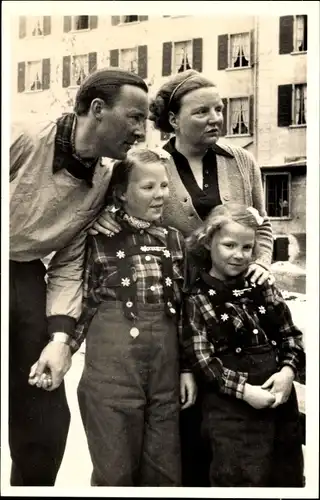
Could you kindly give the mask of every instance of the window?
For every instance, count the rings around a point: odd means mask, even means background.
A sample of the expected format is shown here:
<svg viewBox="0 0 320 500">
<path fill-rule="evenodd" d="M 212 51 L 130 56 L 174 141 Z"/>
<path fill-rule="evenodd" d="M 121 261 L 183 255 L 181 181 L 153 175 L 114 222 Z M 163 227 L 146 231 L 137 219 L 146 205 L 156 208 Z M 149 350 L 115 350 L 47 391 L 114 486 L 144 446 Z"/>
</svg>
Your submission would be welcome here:
<svg viewBox="0 0 320 500">
<path fill-rule="evenodd" d="M 295 52 L 299 52 L 306 51 L 307 47 L 307 16 L 303 15 L 299 15 L 294 17 L 294 47 L 293 47 Z"/>
<path fill-rule="evenodd" d="M 128 23 L 135 22 L 139 21 L 139 16 L 137 15 L 127 15 L 125 16 L 120 16 L 120 22 L 123 23 Z"/>
<path fill-rule="evenodd" d="M 308 25 L 308 20 L 307 15 L 298 15 L 294 16 L 284 16 L 280 17 L 279 24 L 279 53 L 284 54 L 297 53 L 307 51 Z"/>
<path fill-rule="evenodd" d="M 249 33 L 244 33 L 242 34 L 230 35 L 230 46 L 229 63 L 229 67 L 234 68 L 245 67 L 249 67 L 250 54 Z"/>
<path fill-rule="evenodd" d="M 84 30 L 89 29 L 89 16 L 73 16 L 72 19 L 72 30 Z"/>
<path fill-rule="evenodd" d="M 228 68 L 245 68 L 251 66 L 253 57 L 252 50 L 253 34 L 249 32 L 243 33 L 218 35 L 218 70 L 222 70 Z"/>
<path fill-rule="evenodd" d="M 81 55 L 73 56 L 72 64 L 71 85 L 72 86 L 76 86 L 81 85 L 82 81 L 88 76 L 89 72 L 89 65 L 88 54 L 85 54 Z"/>
<path fill-rule="evenodd" d="M 121 24 L 126 24 L 139 22 L 146 21 L 148 20 L 148 16 L 130 15 L 126 15 L 124 16 L 111 16 L 111 25 L 114 26 Z"/>
<path fill-rule="evenodd" d="M 42 90 L 42 65 L 40 59 L 39 61 L 35 61 L 27 62 L 26 73 L 26 90 L 29 91 Z"/>
<path fill-rule="evenodd" d="M 301 125 L 305 126 L 307 123 L 307 84 L 289 84 L 285 85 L 278 86 L 278 126 L 283 127 L 296 126 Z"/>
<path fill-rule="evenodd" d="M 173 60 L 173 72 L 176 73 L 182 72 L 186 70 L 191 69 L 192 55 L 192 40 L 187 41 L 179 42 L 174 43 Z"/>
<path fill-rule="evenodd" d="M 307 120 L 307 85 L 305 84 L 293 85 L 293 96 L 294 94 L 293 103 L 293 125 L 301 125 L 306 124 Z"/>
<path fill-rule="evenodd" d="M 290 217 L 290 173 L 285 173 L 277 174 L 275 173 L 271 174 L 264 174 L 265 182 L 266 210 L 269 217 L 284 218 Z"/>
<path fill-rule="evenodd" d="M 242 98 L 233 98 L 229 100 L 229 106 L 228 135 L 245 135 L 249 134 L 249 97 L 244 97 Z"/>
<path fill-rule="evenodd" d="M 138 72 L 138 56 L 137 49 L 135 46 L 134 48 L 124 49 L 120 50 L 120 67 L 125 70 L 136 73 Z"/>
<path fill-rule="evenodd" d="M 32 16 L 28 17 L 24 16 L 19 16 L 19 38 L 30 37 L 36 37 L 49 35 L 51 32 L 51 16 Z"/>
</svg>

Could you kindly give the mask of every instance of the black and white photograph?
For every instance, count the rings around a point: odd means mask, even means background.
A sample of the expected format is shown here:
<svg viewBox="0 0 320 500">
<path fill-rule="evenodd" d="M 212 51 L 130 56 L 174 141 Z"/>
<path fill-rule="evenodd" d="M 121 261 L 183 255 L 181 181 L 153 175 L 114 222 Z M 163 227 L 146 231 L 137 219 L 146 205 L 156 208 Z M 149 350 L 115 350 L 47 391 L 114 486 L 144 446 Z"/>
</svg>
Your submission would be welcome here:
<svg viewBox="0 0 320 500">
<path fill-rule="evenodd" d="M 319 2 L 262 1 L 136 2 L 125 1 L 77 2 L 6 1 L 2 3 L 2 72 L 1 417 L 1 489 L 4 496 L 256 498 L 319 498 L 319 94 Z"/>
</svg>

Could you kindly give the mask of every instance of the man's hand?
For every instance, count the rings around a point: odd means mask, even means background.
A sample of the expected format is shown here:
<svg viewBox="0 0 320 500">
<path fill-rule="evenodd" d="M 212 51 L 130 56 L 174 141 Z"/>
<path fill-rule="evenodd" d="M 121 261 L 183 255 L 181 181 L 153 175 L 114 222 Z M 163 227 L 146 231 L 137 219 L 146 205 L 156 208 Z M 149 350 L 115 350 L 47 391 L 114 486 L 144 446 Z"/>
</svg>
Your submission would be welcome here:
<svg viewBox="0 0 320 500">
<path fill-rule="evenodd" d="M 251 406 L 256 409 L 262 409 L 270 407 L 275 403 L 275 396 L 268 391 L 259 386 L 252 385 L 247 382 L 244 387 L 243 400 L 247 402 Z"/>
<path fill-rule="evenodd" d="M 59 387 L 65 375 L 71 367 L 71 350 L 69 346 L 62 342 L 49 342 L 42 352 L 38 360 L 31 368 L 28 381 L 30 385 L 35 385 L 40 388 L 50 391 L 54 390 Z M 48 384 L 51 378 L 51 385 Z"/>
<path fill-rule="evenodd" d="M 250 281 L 251 283 L 261 285 L 267 280 L 269 280 L 270 285 L 274 284 L 275 280 L 274 276 L 267 270 L 262 266 L 256 263 L 251 263 L 246 274 L 246 276 Z"/>
<path fill-rule="evenodd" d="M 180 373 L 180 400 L 182 405 L 181 408 L 182 410 L 187 408 L 194 404 L 197 396 L 197 386 L 193 374 L 188 372 Z"/>
<path fill-rule="evenodd" d="M 104 234 L 109 237 L 121 231 L 121 227 L 115 220 L 115 215 L 109 209 L 105 209 L 100 216 L 95 222 L 88 232 L 92 235 L 96 235 L 100 233 Z"/>
<path fill-rule="evenodd" d="M 294 371 L 288 366 L 284 366 L 280 371 L 274 374 L 262 385 L 262 389 L 266 389 L 270 391 L 275 397 L 275 401 L 271 407 L 271 408 L 275 408 L 281 404 L 285 403 L 288 399 L 290 395 L 292 388 L 293 381 L 295 376 Z"/>
</svg>

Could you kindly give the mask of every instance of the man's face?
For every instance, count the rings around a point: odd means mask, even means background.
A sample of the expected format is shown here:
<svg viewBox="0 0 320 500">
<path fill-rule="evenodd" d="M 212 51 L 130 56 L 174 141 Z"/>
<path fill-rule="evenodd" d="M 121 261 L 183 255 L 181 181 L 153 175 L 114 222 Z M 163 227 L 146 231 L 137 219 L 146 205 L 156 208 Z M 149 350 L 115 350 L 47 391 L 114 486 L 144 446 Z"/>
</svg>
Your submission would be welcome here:
<svg viewBox="0 0 320 500">
<path fill-rule="evenodd" d="M 98 138 L 100 156 L 105 156 L 116 159 L 124 159 L 128 151 L 137 140 L 145 136 L 146 121 L 148 114 L 148 96 L 146 92 L 140 88 L 132 85 L 125 85 L 121 87 L 118 98 L 112 107 L 103 106 L 102 119 L 99 123 L 96 131 Z"/>
</svg>

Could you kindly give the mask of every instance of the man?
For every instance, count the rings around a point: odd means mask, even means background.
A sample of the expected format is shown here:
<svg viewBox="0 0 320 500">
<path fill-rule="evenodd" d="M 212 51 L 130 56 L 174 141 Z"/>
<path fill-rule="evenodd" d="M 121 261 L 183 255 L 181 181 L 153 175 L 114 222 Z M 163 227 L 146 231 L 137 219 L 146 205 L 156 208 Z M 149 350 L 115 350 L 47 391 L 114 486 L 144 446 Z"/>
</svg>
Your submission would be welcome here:
<svg viewBox="0 0 320 500">
<path fill-rule="evenodd" d="M 70 414 L 66 399 L 63 377 L 70 367 L 72 350 L 76 343 L 72 338 L 75 324 L 80 314 L 82 297 L 81 284 L 87 230 L 101 211 L 112 168 L 102 164 L 101 157 L 123 159 L 136 140 L 143 137 L 148 110 L 147 92 L 148 88 L 143 80 L 135 74 L 116 69 L 103 69 L 95 72 L 84 81 L 77 94 L 74 113 L 64 114 L 58 120 L 13 127 L 10 151 L 10 282 L 9 381 L 9 441 L 12 461 L 11 486 L 53 486 L 63 457 L 70 421 Z M 46 284 L 45 280 L 46 270 L 41 260 L 52 252 L 56 252 L 48 268 Z M 51 377 L 51 386 L 46 390 L 39 389 L 44 374 Z"/>
</svg>

